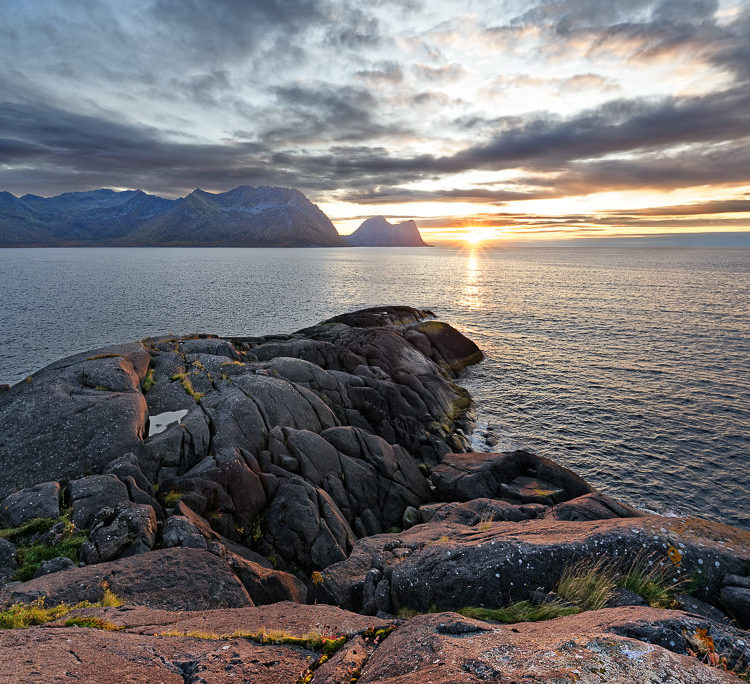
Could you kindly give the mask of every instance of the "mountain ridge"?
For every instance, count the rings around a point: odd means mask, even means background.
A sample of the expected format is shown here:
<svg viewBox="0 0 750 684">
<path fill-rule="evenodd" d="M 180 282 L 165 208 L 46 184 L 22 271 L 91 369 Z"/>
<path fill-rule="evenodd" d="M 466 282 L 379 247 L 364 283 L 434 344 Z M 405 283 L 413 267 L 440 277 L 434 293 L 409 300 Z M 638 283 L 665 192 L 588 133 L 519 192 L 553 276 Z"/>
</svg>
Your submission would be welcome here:
<svg viewBox="0 0 750 684">
<path fill-rule="evenodd" d="M 347 242 L 336 230 L 329 218 L 298 189 L 242 185 L 222 193 L 211 193 L 197 188 L 184 197 L 171 200 L 137 190 L 116 191 L 109 189 L 64 193 L 51 197 L 28 194 L 18 197 L 7 192 L 0 192 L 0 246 L 255 246 L 346 246 Z"/>
</svg>

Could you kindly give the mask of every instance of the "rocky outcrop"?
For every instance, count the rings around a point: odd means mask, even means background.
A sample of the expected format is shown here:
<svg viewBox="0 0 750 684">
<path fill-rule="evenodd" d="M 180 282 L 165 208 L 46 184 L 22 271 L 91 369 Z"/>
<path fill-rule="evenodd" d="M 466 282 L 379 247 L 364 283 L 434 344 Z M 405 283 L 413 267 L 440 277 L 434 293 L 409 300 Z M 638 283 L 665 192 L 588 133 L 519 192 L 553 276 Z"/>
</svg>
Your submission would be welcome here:
<svg viewBox="0 0 750 684">
<path fill-rule="evenodd" d="M 354 680 L 362 682 L 533 682 L 571 681 L 591 683 L 669 682 L 673 684 L 709 684 L 740 681 L 732 671 L 741 672 L 750 652 L 739 631 L 675 611 L 634 608 L 609 609 L 542 622 L 500 626 L 448 612 L 419 616 L 405 622 L 367 618 L 331 607 L 283 603 L 267 606 L 179 613 L 143 608 L 84 608 L 73 612 L 72 623 L 85 626 L 65 626 L 66 619 L 42 627 L 0 631 L 0 652 L 4 655 L 6 682 L 34 681 L 42 671 L 46 680 L 114 682 L 127 681 L 250 681 L 260 684 L 303 681 L 343 684 Z M 714 668 L 700 660 L 709 644 L 719 663 Z M 105 629 L 91 628 L 85 624 L 101 624 Z"/>
<path fill-rule="evenodd" d="M 744 572 L 750 550 L 750 533 L 716 523 L 712 524 L 696 519 L 669 519 L 653 516 L 580 522 L 570 522 L 551 519 L 529 519 L 522 506 L 515 519 L 507 515 L 495 523 L 488 517 L 461 522 L 449 517 L 416 526 L 398 534 L 379 535 L 358 540 L 349 558 L 324 570 L 317 597 L 356 611 L 364 610 L 368 601 L 368 573 L 373 569 L 378 571 L 385 585 L 380 610 L 393 613 L 404 607 L 424 611 L 431 607 L 456 610 L 464 606 L 499 607 L 513 601 L 528 600 L 530 592 L 539 588 L 549 592 L 556 584 L 563 570 L 584 559 L 605 559 L 607 564 L 625 569 L 638 556 L 673 567 L 676 577 L 696 580 L 698 598 L 717 603 L 725 573 Z"/>
<path fill-rule="evenodd" d="M 465 367 L 482 359 L 481 351 L 462 334 L 427 311 L 404 307 L 378 307 L 341 315 L 289 335 L 221 338 L 206 335 L 155 338 L 78 355 L 51 365 L 0 395 L 0 580 L 0 605 L 43 600 L 49 605 L 101 600 L 106 586 L 128 603 L 128 610 L 89 608 L 75 624 L 123 628 L 83 639 L 64 624 L 0 638 L 0 652 L 28 653 L 33 640 L 46 644 L 45 653 L 57 653 L 59 634 L 78 657 L 65 671 L 89 677 L 98 650 L 119 654 L 109 664 L 132 677 L 206 681 L 242 675 L 256 681 L 412 681 L 414 665 L 436 681 L 521 681 L 577 675 L 581 681 L 662 681 L 727 681 L 720 665 L 739 670 L 747 656 L 744 637 L 730 623 L 748 627 L 750 533 L 707 521 L 646 515 L 596 490 L 569 469 L 530 452 L 474 453 L 468 445 L 474 419 L 470 395 L 454 382 Z M 447 613 L 397 620 L 398 613 L 500 608 L 519 602 L 536 609 L 580 610 L 582 601 L 561 603 L 559 578 L 583 561 L 620 573 L 656 565 L 673 582 L 659 603 L 637 582 L 614 588 L 601 609 L 536 625 L 500 626 Z M 297 614 L 294 630 L 336 632 L 335 649 L 324 652 L 319 641 L 268 641 L 260 630 L 284 629 Z M 648 603 L 684 607 L 685 613 L 651 609 Z M 239 638 L 231 633 L 257 625 L 258 635 Z M 226 607 L 247 611 L 242 624 Z M 180 618 L 172 611 L 203 611 Z"/>
<path fill-rule="evenodd" d="M 537 623 L 521 623 L 511 626 L 498 626 L 448 613 L 419 616 L 397 629 L 369 659 L 359 682 L 404 682 L 409 681 L 464 682 L 486 681 L 503 682 L 655 682 L 690 683 L 737 682 L 737 678 L 720 667 L 709 668 L 687 652 L 694 639 L 712 640 L 720 649 L 724 639 L 735 644 L 740 635 L 736 632 L 694 619 L 677 612 L 638 608 L 626 608 L 594 612 Z M 743 653 L 734 653 L 738 659 L 750 655 L 746 646 Z"/>
<path fill-rule="evenodd" d="M 0 496 L 7 496 L 17 489 L 29 487 L 45 481 L 62 481 L 101 471 L 113 459 L 141 446 L 147 433 L 148 408 L 146 400 L 140 389 L 140 382 L 147 372 L 150 358 L 147 349 L 140 343 L 113 346 L 81 354 L 53 363 L 0 395 Z"/>
<path fill-rule="evenodd" d="M 6 588 L 0 595 L 0 601 L 7 603 L 26 602 L 42 597 L 51 605 L 62 603 L 96 602 L 101 600 L 106 586 L 127 603 L 169 610 L 205 610 L 215 608 L 254 605 L 246 590 L 225 561 L 213 554 L 195 549 L 164 549 L 104 563 L 57 572 Z"/>
</svg>

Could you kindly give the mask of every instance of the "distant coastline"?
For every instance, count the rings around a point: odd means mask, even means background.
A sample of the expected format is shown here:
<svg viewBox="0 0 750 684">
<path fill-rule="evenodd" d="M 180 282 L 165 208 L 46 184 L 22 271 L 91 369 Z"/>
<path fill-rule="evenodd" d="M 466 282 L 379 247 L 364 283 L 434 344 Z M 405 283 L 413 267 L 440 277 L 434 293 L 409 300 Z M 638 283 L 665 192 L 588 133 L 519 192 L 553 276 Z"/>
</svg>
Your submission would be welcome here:
<svg viewBox="0 0 750 684">
<path fill-rule="evenodd" d="M 171 200 L 137 190 L 117 191 L 106 189 L 69 193 L 47 198 L 29 194 L 17 197 L 7 192 L 0 192 L 0 247 L 273 247 L 426 246 L 414 220 L 392 225 L 382 216 L 369 218 L 350 236 L 340 235 L 329 218 L 299 190 L 289 188 L 240 186 L 224 193 L 211 193 L 198 189 L 179 199 Z"/>
</svg>

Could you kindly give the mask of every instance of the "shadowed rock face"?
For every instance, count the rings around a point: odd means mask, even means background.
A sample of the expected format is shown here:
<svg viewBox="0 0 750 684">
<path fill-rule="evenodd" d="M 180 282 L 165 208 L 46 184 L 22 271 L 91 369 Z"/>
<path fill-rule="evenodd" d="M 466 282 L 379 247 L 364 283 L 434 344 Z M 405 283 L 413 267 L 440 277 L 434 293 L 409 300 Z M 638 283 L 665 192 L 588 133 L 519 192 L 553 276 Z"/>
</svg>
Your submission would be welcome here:
<svg viewBox="0 0 750 684">
<path fill-rule="evenodd" d="M 707 521 L 647 516 L 598 492 L 572 471 L 530 452 L 475 453 L 468 450 L 473 421 L 471 397 L 453 381 L 465 366 L 481 359 L 481 350 L 451 326 L 434 320 L 432 313 L 407 307 L 381 307 L 345 314 L 289 335 L 223 338 L 207 336 L 156 338 L 79 355 L 57 362 L 0 395 L 0 513 L 8 527 L 0 539 L 0 576 L 7 584 L 17 575 L 36 579 L 3 587 L 0 605 L 44 597 L 51 603 L 100 600 L 106 584 L 129 603 L 129 611 L 89 609 L 126 630 L 83 638 L 65 628 L 29 630 L 30 637 L 0 634 L 0 653 L 20 653 L 16 671 L 30 677 L 31 644 L 44 642 L 46 654 L 76 651 L 78 661 L 64 671 L 91 678 L 99 650 L 119 654 L 102 662 L 120 677 L 218 681 L 241 675 L 253 681 L 296 681 L 320 654 L 276 644 L 251 644 L 228 637 L 239 616 L 220 609 L 293 601 L 327 603 L 389 619 L 402 608 L 456 610 L 466 606 L 499 607 L 518 600 L 544 601 L 565 568 L 590 557 L 624 569 L 638 557 L 664 564 L 697 587 L 697 596 L 680 600 L 693 616 L 641 607 L 589 613 L 535 626 L 500 627 L 448 614 L 410 619 L 382 643 L 351 624 L 389 624 L 326 606 L 298 608 L 312 630 L 328 628 L 334 613 L 350 641 L 314 673 L 313 682 L 347 681 L 361 671 L 361 681 L 414 682 L 414 667 L 433 681 L 552 681 L 575 673 L 585 681 L 665 681 L 727 681 L 728 674 L 685 656 L 706 633 L 741 665 L 746 641 L 728 626 L 725 612 L 746 627 L 750 618 L 750 533 Z M 290 623 L 290 617 L 270 609 L 245 620 L 274 630 Z M 21 570 L 26 547 L 54 546 L 41 567 Z M 158 636 L 158 624 L 180 632 L 222 630 L 221 639 Z M 59 542 L 71 532 L 85 531 L 75 566 Z M 621 588 L 613 605 L 643 605 L 643 597 Z M 181 618 L 133 606 L 206 612 Z"/>
</svg>

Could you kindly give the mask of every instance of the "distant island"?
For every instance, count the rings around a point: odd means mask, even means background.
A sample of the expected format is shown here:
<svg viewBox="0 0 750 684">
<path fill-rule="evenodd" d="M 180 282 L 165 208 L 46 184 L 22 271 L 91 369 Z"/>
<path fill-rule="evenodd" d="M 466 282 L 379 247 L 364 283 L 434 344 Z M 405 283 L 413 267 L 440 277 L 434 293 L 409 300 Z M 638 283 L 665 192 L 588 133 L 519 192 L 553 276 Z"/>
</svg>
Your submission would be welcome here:
<svg viewBox="0 0 750 684">
<path fill-rule="evenodd" d="M 420 234 L 416 223 L 412 220 L 405 221 L 395 225 L 390 223 L 382 216 L 377 216 L 365 220 L 356 231 L 346 238 L 351 246 L 383 246 L 390 247 L 394 246 L 411 247 L 417 247 L 428 246 L 423 240 Z"/>
<path fill-rule="evenodd" d="M 0 192 L 0 247 L 83 246 L 182 246 L 263 247 L 426 246 L 413 220 L 393 226 L 383 217 L 368 218 L 351 237 L 340 235 L 328 217 L 299 190 L 269 186 L 253 187 L 243 185 L 223 193 L 212 193 L 197 189 L 182 198 L 171 200 L 137 190 L 119 192 L 107 189 L 66 193 L 51 198 L 28 194 L 19 198 L 8 192 Z"/>
</svg>

